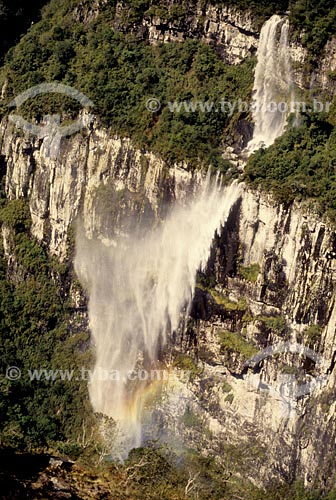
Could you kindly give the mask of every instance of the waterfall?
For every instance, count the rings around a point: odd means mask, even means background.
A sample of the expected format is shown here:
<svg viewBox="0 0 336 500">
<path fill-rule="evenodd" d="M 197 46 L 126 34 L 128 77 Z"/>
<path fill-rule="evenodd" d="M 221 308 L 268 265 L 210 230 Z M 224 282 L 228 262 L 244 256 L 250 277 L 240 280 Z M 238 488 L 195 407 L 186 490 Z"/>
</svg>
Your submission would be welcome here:
<svg viewBox="0 0 336 500">
<path fill-rule="evenodd" d="M 140 380 L 129 380 L 128 375 L 140 367 L 148 369 L 157 366 L 159 350 L 163 348 L 169 335 L 178 329 L 182 318 L 188 315 L 195 287 L 197 270 L 206 266 L 215 232 L 221 229 L 240 193 L 239 187 L 235 184 L 225 188 L 220 186 L 218 180 L 212 183 L 208 175 L 196 195 L 185 206 L 175 205 L 166 218 L 155 228 L 121 237 L 107 245 L 97 240 L 88 240 L 80 230 L 77 234 L 75 268 L 78 276 L 89 292 L 89 310 L 90 326 L 95 349 L 95 366 L 89 382 L 90 397 L 94 410 L 109 416 L 118 422 L 119 428 L 125 437 L 122 453 L 124 457 L 130 449 L 141 444 L 141 423 L 146 383 Z"/>
<path fill-rule="evenodd" d="M 282 18 L 277 15 L 273 15 L 262 27 L 257 55 L 257 64 L 255 72 L 253 108 L 252 111 L 255 127 L 253 137 L 247 147 L 247 151 L 251 153 L 264 145 L 267 147 L 273 144 L 276 138 L 282 135 L 284 132 L 291 106 L 293 90 L 293 83 L 289 52 L 289 23 L 287 19 Z"/>
</svg>

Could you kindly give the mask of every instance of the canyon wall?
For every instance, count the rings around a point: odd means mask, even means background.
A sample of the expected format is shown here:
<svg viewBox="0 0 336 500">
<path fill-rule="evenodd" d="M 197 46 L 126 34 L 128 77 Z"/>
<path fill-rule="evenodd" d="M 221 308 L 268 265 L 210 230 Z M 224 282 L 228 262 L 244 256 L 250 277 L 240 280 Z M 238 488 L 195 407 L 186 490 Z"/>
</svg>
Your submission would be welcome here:
<svg viewBox="0 0 336 500">
<path fill-rule="evenodd" d="M 191 315 L 193 323 L 187 335 L 180 332 L 170 348 L 190 357 L 203 369 L 197 377 L 182 384 L 187 395 L 185 400 L 204 421 L 208 432 L 199 436 L 196 430 L 180 433 L 189 444 L 202 443 L 203 449 L 219 453 L 222 445 L 232 443 L 239 449 L 244 444 L 256 454 L 246 451 L 247 475 L 258 482 L 275 477 L 290 480 L 297 476 L 304 478 L 308 485 L 318 483 L 328 486 L 334 472 L 335 416 L 335 272 L 336 240 L 334 231 L 307 209 L 298 205 L 286 207 L 273 201 L 271 197 L 242 187 L 242 196 L 235 206 L 222 233 L 216 236 L 205 279 L 210 282 L 197 287 Z M 4 121 L 1 126 L 2 140 L 1 160 L 6 179 L 6 194 L 9 199 L 28 197 L 33 223 L 31 233 L 46 245 L 51 253 L 65 262 L 72 253 L 69 235 L 80 216 L 89 236 L 112 240 L 115 234 L 132 230 L 132 224 L 152 223 L 163 218 L 172 203 L 181 203 L 194 192 L 205 173 L 191 172 L 179 165 L 169 168 L 163 161 L 151 154 L 137 150 L 128 139 L 120 139 L 94 127 L 91 131 L 62 140 L 61 155 L 56 161 L 44 158 L 43 141 L 22 136 Z M 284 371 L 276 357 L 263 360 L 254 368 L 244 367 L 244 353 L 232 346 L 223 350 L 223 332 L 237 334 L 252 353 L 261 351 L 267 346 L 286 341 L 312 348 L 322 356 L 325 363 L 321 368 L 307 361 L 304 351 L 297 355 L 285 354 L 289 369 Z M 325 383 L 309 394 L 280 397 L 288 383 L 285 374 L 304 374 L 311 382 L 324 375 Z M 173 421 L 187 409 L 178 402 L 178 412 L 171 411 Z M 168 429 L 177 424 L 164 417 L 160 425 Z M 318 325 L 318 334 L 310 338 L 307 329 L 313 325 Z M 253 265 L 256 271 L 251 279 L 243 273 Z M 276 318 L 281 318 L 280 326 L 268 325 Z M 269 389 L 266 393 L 261 388 L 263 384 Z"/>
</svg>

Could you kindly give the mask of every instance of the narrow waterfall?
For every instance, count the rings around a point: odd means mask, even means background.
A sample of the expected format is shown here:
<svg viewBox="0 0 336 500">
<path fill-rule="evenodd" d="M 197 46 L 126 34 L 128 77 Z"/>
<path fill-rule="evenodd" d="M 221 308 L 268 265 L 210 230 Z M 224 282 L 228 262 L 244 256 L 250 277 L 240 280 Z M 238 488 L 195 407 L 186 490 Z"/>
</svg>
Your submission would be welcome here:
<svg viewBox="0 0 336 500">
<path fill-rule="evenodd" d="M 289 23 L 287 19 L 282 18 L 278 15 L 274 15 L 266 22 L 262 28 L 257 56 L 257 64 L 255 72 L 253 108 L 254 132 L 253 137 L 247 147 L 247 151 L 251 153 L 263 146 L 267 147 L 273 144 L 276 138 L 283 134 L 291 107 L 293 88 L 293 83 L 289 52 Z"/>
<path fill-rule="evenodd" d="M 237 201 L 240 191 L 238 185 L 222 188 L 217 181 L 211 183 L 209 175 L 193 199 L 185 206 L 174 206 L 165 220 L 158 226 L 140 234 L 131 234 L 107 245 L 97 241 L 89 240 L 78 231 L 75 265 L 78 276 L 89 292 L 89 311 L 90 325 L 96 353 L 95 365 L 89 384 L 90 397 L 95 411 L 108 415 L 116 421 L 125 437 L 124 456 L 131 448 L 141 445 L 141 431 L 142 409 L 144 402 L 145 382 L 127 376 L 140 368 L 148 370 L 157 366 L 159 349 L 165 346 L 168 335 L 178 329 L 182 318 L 188 314 L 195 287 L 197 270 L 206 266 L 215 232 L 225 223 L 233 205 Z"/>
</svg>

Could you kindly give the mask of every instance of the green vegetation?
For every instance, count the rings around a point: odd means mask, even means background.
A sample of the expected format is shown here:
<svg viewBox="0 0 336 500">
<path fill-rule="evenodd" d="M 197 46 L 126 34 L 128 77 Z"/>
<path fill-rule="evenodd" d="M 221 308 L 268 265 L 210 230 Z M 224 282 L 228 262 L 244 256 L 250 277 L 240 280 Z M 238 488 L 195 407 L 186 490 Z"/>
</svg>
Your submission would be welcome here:
<svg viewBox="0 0 336 500">
<path fill-rule="evenodd" d="M 332 388 L 324 391 L 323 394 L 312 399 L 310 403 L 311 407 L 315 407 L 317 405 L 321 405 L 321 408 L 324 413 L 329 413 L 330 410 L 333 404 L 334 399 L 333 398 L 333 390 Z"/>
<path fill-rule="evenodd" d="M 261 26 L 268 18 L 277 13 L 280 14 L 284 14 L 288 9 L 288 0 L 222 0 L 211 0 L 211 4 L 222 5 L 228 5 L 231 7 L 239 9 L 244 11 L 248 10 L 252 13 L 253 17 L 257 22 L 259 30 Z"/>
<path fill-rule="evenodd" d="M 304 335 L 307 339 L 310 345 L 312 346 L 319 342 L 320 342 L 321 338 L 322 330 L 323 330 L 319 325 L 315 324 L 314 324 L 307 327 L 304 332 Z"/>
<path fill-rule="evenodd" d="M 35 456 L 15 457 L 8 455 L 1 456 L 2 468 L 0 482 L 3 498 L 16 500 L 26 498 L 56 498 L 53 486 L 57 479 L 62 486 L 61 497 L 82 499 L 145 500 L 210 500 L 236 499 L 249 500 L 335 500 L 334 494 L 326 495 L 311 491 L 306 491 L 300 483 L 288 485 L 274 483 L 262 490 L 251 484 L 243 473 L 236 473 L 237 464 L 246 458 L 250 462 L 259 463 L 264 455 L 263 450 L 249 442 L 245 447 L 224 446 L 220 461 L 212 456 L 202 456 L 196 449 L 189 449 L 178 452 L 171 452 L 166 446 L 154 447 L 144 447 L 132 450 L 127 460 L 122 465 L 111 462 L 105 466 L 93 468 L 77 463 L 73 466 L 60 467 L 42 471 L 42 475 L 37 477 L 43 466 Z M 13 480 L 16 469 L 19 479 Z M 47 462 L 42 460 L 45 468 Z"/>
<path fill-rule="evenodd" d="M 245 313 L 242 318 L 242 321 L 245 328 L 249 323 L 253 322 L 254 318 L 252 314 L 249 312 L 245 312 Z"/>
<path fill-rule="evenodd" d="M 197 361 L 195 360 L 190 356 L 183 354 L 177 354 L 177 355 L 174 359 L 174 366 L 188 373 L 191 378 L 193 378 L 201 374 L 202 368 L 197 365 Z"/>
<path fill-rule="evenodd" d="M 244 338 L 241 334 L 227 331 L 219 332 L 219 339 L 221 347 L 221 351 L 229 355 L 234 353 L 238 354 L 246 360 L 254 356 L 259 351 L 255 347 Z"/>
<path fill-rule="evenodd" d="M 20 34 L 26 31 L 32 21 L 39 18 L 39 11 L 42 6 L 47 3 L 47 0 L 31 0 L 28 2 L 24 0 L 0 0 L 0 63 L 2 63 L 3 56 L 10 46 L 18 40 Z"/>
<path fill-rule="evenodd" d="M 27 202 L 21 199 L 17 199 L 4 204 L 3 208 L 0 211 L 0 223 L 4 224 L 8 228 L 14 230 L 16 235 L 24 232 L 25 231 L 29 231 L 31 224 L 30 211 Z"/>
<path fill-rule="evenodd" d="M 182 424 L 187 427 L 192 428 L 199 428 L 202 426 L 202 422 L 199 416 L 197 415 L 188 407 L 183 415 L 181 419 Z"/>
<path fill-rule="evenodd" d="M 336 8 L 333 0 L 229 0 L 210 0 L 209 3 L 220 6 L 223 5 L 245 11 L 250 11 L 255 25 L 255 29 L 259 29 L 266 20 L 274 14 L 284 15 L 288 10 L 294 38 L 295 37 L 308 48 L 311 57 L 310 62 L 316 65 L 316 56 L 319 55 L 326 42 L 336 34 L 335 26 L 336 16 Z M 190 14 L 194 12 L 196 2 L 192 0 L 183 3 L 183 5 L 153 5 L 148 1 L 140 1 L 136 11 L 133 9 L 132 22 L 138 22 L 141 16 L 149 17 L 152 15 L 156 15 L 170 21 L 177 21 L 186 20 Z M 124 25 L 130 26 L 130 22 L 126 21 L 126 14 L 125 16 Z M 125 2 L 128 4 L 133 4 L 136 2 Z"/>
<path fill-rule="evenodd" d="M 260 272 L 260 268 L 259 264 L 255 263 L 245 267 L 243 266 L 239 266 L 239 273 L 244 279 L 253 283 L 257 281 L 258 276 Z"/>
<path fill-rule="evenodd" d="M 232 387 L 228 382 L 224 381 L 221 385 L 221 387 L 222 391 L 226 393 L 230 393 L 232 391 Z"/>
<path fill-rule="evenodd" d="M 217 304 L 222 306 L 228 311 L 244 311 L 247 309 L 247 305 L 246 300 L 244 297 L 239 299 L 239 301 L 237 302 L 230 300 L 227 296 L 212 289 L 208 289 L 209 292 Z"/>
<path fill-rule="evenodd" d="M 222 464 L 212 456 L 204 457 L 196 450 L 188 450 L 177 456 L 163 447 L 157 449 L 143 448 L 132 451 L 124 466 L 118 469 L 122 477 L 126 473 L 130 479 L 126 482 L 129 498 L 136 499 L 151 499 L 156 500 L 163 497 L 168 500 L 197 499 L 201 500 L 221 500 L 225 498 L 239 498 L 251 500 L 267 500 L 271 498 L 277 500 L 322 500 L 323 497 L 316 492 L 307 493 L 300 483 L 296 483 L 290 486 L 277 484 L 271 485 L 263 492 L 241 477 L 235 474 L 237 465 L 245 457 L 254 462 L 262 459 L 264 451 L 249 442 L 245 448 L 229 446 L 223 449 Z M 118 500 L 120 495 L 116 492 L 117 496 L 113 495 L 114 499 Z M 190 488 L 185 489 L 188 483 Z"/>
<path fill-rule="evenodd" d="M 263 325 L 265 329 L 274 332 L 279 335 L 284 336 L 287 332 L 288 329 L 286 319 L 282 316 L 259 316 L 257 319 L 262 322 Z"/>
<path fill-rule="evenodd" d="M 230 393 L 225 397 L 225 402 L 226 400 L 229 404 L 233 404 L 232 403 L 234 399 L 234 395 L 231 393 Z"/>
<path fill-rule="evenodd" d="M 281 373 L 285 374 L 286 375 L 294 375 L 298 377 L 300 373 L 300 369 L 295 366 L 284 365 L 282 369 L 281 367 Z"/>
<path fill-rule="evenodd" d="M 294 34 L 309 50 L 311 64 L 316 66 L 318 62 L 317 56 L 318 56 L 328 40 L 335 36 L 336 32 L 336 8 L 334 0 L 290 0 L 290 22 L 293 28 Z"/>
<path fill-rule="evenodd" d="M 336 132 L 332 109 L 329 116 L 309 113 L 305 115 L 304 121 L 300 127 L 292 127 L 268 149 L 262 149 L 254 154 L 250 159 L 246 168 L 245 180 L 252 185 L 261 187 L 264 191 L 271 191 L 278 200 L 284 203 L 291 203 L 294 199 L 310 201 L 320 215 L 325 214 L 332 220 L 336 221 Z"/>
<path fill-rule="evenodd" d="M 92 419 L 85 380 L 47 380 L 43 377 L 39 380 L 30 380 L 29 370 L 78 370 L 89 363 L 89 353 L 80 354 L 80 349 L 88 340 L 86 334 L 71 334 L 67 327 L 67 307 L 61 287 L 51 276 L 56 274 L 43 248 L 29 235 L 30 215 L 27 204 L 22 200 L 14 200 L 6 204 L 0 211 L 1 222 L 11 230 L 9 241 L 18 266 L 11 270 L 12 281 L 8 281 L 6 263 L 2 255 L 0 262 L 0 381 L 1 389 L 0 410 L 1 414 L 0 431 L 0 446 L 20 450 L 33 450 L 39 448 L 50 448 L 56 449 L 65 442 L 78 448 L 77 439 L 82 432 L 83 422 Z M 7 369 L 13 365 L 21 370 L 21 378 L 15 381 L 5 377 Z"/>
</svg>

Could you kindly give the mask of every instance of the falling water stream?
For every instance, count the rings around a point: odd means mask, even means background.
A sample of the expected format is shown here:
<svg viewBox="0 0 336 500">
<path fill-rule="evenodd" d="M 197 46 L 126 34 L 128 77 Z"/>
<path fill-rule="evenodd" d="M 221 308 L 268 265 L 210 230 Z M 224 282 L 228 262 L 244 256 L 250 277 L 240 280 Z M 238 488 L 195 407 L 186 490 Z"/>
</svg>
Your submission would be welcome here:
<svg viewBox="0 0 336 500">
<path fill-rule="evenodd" d="M 225 222 L 240 193 L 239 187 L 235 184 L 224 188 L 208 177 L 199 188 L 198 193 L 185 206 L 175 205 L 159 226 L 137 234 L 130 234 L 127 238 L 121 237 L 108 246 L 99 241 L 88 240 L 82 233 L 78 232 L 75 264 L 78 275 L 89 291 L 89 308 L 90 326 L 95 347 L 96 357 L 94 371 L 89 386 L 91 401 L 95 411 L 103 413 L 117 421 L 121 432 L 125 437 L 123 445 L 124 453 L 141 444 L 142 413 L 144 402 L 145 382 L 130 380 L 127 375 L 141 367 L 148 370 L 157 364 L 159 348 L 165 345 L 168 336 L 179 327 L 182 317 L 188 315 L 195 287 L 197 270 L 206 266 L 214 236 Z"/>
<path fill-rule="evenodd" d="M 267 147 L 273 144 L 276 138 L 282 135 L 285 129 L 292 99 L 293 87 L 293 83 L 289 52 L 289 21 L 277 15 L 273 15 L 262 27 L 257 55 L 257 64 L 255 72 L 254 88 L 253 119 L 255 124 L 253 137 L 248 145 L 247 150 L 251 153 L 263 146 Z"/>
</svg>

